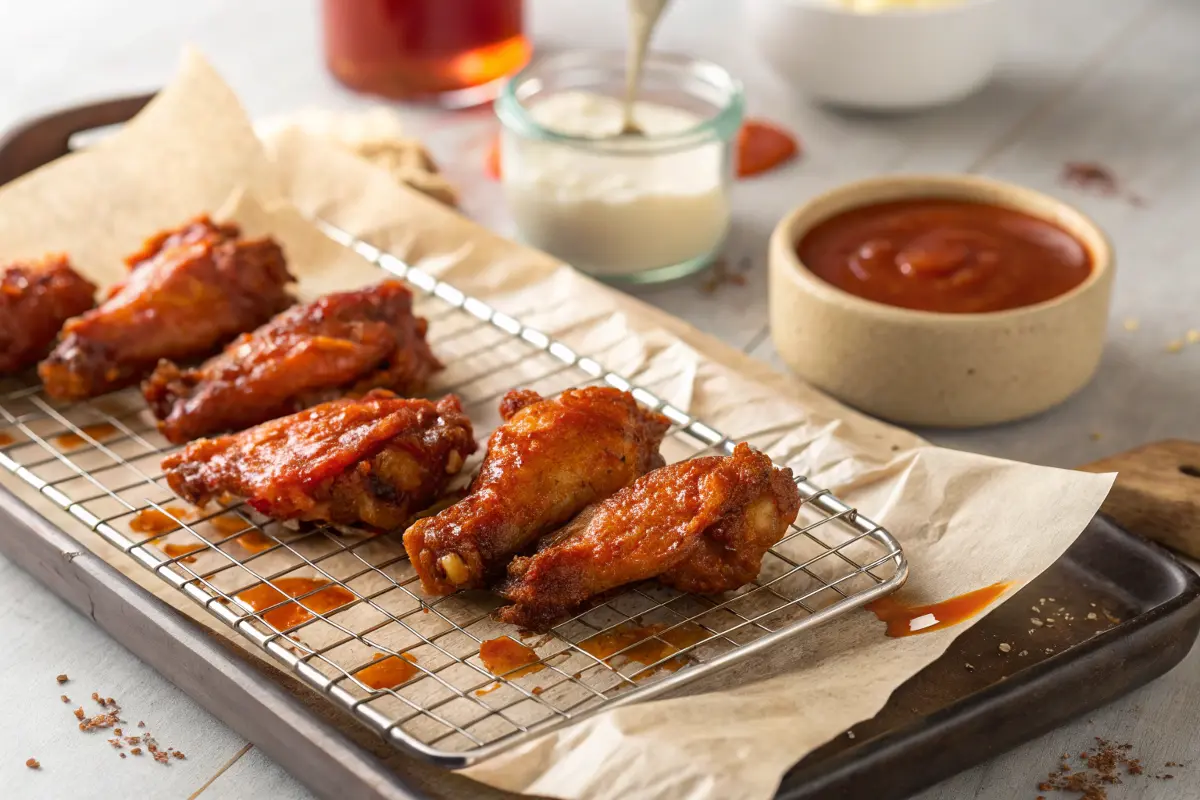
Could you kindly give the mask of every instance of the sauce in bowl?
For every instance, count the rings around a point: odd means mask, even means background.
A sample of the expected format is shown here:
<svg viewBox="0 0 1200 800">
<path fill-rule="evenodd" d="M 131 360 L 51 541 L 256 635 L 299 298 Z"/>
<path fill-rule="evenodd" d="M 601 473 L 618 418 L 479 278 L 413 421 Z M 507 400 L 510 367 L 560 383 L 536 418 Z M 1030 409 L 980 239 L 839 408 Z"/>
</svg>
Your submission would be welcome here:
<svg viewBox="0 0 1200 800">
<path fill-rule="evenodd" d="M 796 245 L 797 256 L 807 269 L 826 282 L 860 298 L 902 308 L 951 314 L 996 312 L 1035 305 L 1065 294 L 1083 283 L 1092 272 L 1093 258 L 1087 247 L 1071 233 L 1049 221 L 1006 207 L 951 199 L 924 198 L 880 203 L 856 208 L 831 217 L 809 230 Z"/>
</svg>

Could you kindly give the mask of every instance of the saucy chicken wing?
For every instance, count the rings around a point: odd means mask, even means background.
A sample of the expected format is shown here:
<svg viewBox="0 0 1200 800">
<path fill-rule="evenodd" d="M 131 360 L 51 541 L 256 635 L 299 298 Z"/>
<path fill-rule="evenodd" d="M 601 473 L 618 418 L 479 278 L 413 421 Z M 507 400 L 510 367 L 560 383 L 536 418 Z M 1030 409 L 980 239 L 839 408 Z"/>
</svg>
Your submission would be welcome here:
<svg viewBox="0 0 1200 800">
<path fill-rule="evenodd" d="M 364 523 L 382 529 L 397 527 L 434 502 L 476 447 L 473 431 L 457 397 L 448 395 L 436 403 L 423 399 L 405 399 L 385 390 L 373 390 L 363 397 L 338 399 L 233 435 L 195 441 L 161 462 L 169 486 L 180 496 L 198 505 L 223 496 L 243 497 L 259 512 L 277 519 L 322 520 L 340 524 Z"/>
<path fill-rule="evenodd" d="M 125 261 L 132 268 L 128 278 L 113 288 L 99 307 L 66 321 L 61 342 L 38 367 L 47 394 L 66 401 L 84 399 L 136 383 L 163 358 L 182 360 L 206 355 L 238 334 L 258 326 L 293 303 L 284 286 L 293 280 L 287 269 L 282 250 L 272 239 L 242 240 L 235 225 L 219 225 L 202 216 L 180 228 L 158 234 Z"/>
<path fill-rule="evenodd" d="M 448 594 L 460 589 L 480 587 L 503 569 L 510 557 L 549 531 L 554 530 L 591 503 L 602 500 L 663 463 L 658 451 L 670 420 L 640 407 L 631 394 L 611 388 L 592 387 L 568 390 L 555 399 L 543 399 L 533 391 L 510 391 L 501 402 L 501 415 L 506 422 L 492 434 L 482 466 L 464 499 L 434 516 L 420 520 L 404 533 L 404 546 L 428 594 Z"/>
<path fill-rule="evenodd" d="M 628 583 L 654 578 L 686 591 L 713 593 L 735 589 L 757 577 L 764 553 L 781 538 L 797 515 L 801 500 L 789 469 L 775 468 L 768 457 L 740 443 L 731 456 L 698 458 L 657 469 L 584 512 L 559 531 L 543 539 L 536 555 L 513 559 L 499 593 L 514 603 L 497 610 L 500 620 L 542 631 L 594 596 Z"/>
<path fill-rule="evenodd" d="M 412 293 L 399 281 L 386 281 L 370 288 L 328 295 L 313 302 L 288 309 L 252 333 L 244 334 L 196 369 L 182 369 L 170 361 L 162 360 L 141 389 L 166 439 L 175 443 L 230 430 L 239 430 L 348 393 L 358 394 L 373 388 L 385 388 L 407 396 L 422 392 L 430 375 L 441 367 L 425 340 L 426 321 L 412 314 Z"/>
<path fill-rule="evenodd" d="M 55 254 L 36 261 L 15 263 L 5 268 L 0 276 L 0 374 L 19 371 L 34 364 L 48 353 L 65 321 L 93 307 L 96 287 L 73 270 L 65 256 Z"/>
</svg>

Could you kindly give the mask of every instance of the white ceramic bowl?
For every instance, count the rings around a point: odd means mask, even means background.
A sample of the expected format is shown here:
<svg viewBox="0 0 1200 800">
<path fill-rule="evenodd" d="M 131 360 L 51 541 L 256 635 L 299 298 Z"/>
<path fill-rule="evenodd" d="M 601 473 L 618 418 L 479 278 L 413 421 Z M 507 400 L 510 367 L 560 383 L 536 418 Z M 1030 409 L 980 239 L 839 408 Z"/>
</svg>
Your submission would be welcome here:
<svg viewBox="0 0 1200 800">
<path fill-rule="evenodd" d="M 802 379 L 869 414 L 904 424 L 949 427 L 971 427 L 1005 422 L 1036 414 L 1063 401 L 1091 380 L 1103 350 L 1115 266 L 1110 246 L 1102 231 L 1080 212 L 1054 198 L 1026 188 L 972 176 L 887 176 L 846 185 L 809 201 L 784 218 L 772 234 L 769 255 L 769 298 L 771 333 L 780 356 Z M 1034 305 L 990 313 L 947 314 L 898 308 L 859 298 L 820 279 L 799 261 L 795 245 L 818 223 L 856 207 L 911 198 L 953 198 L 1013 208 L 1057 224 L 1077 237 L 1092 253 L 1093 271 L 1084 282 L 1062 295 Z"/>
<path fill-rule="evenodd" d="M 785 80 L 813 98 L 839 106 L 876 111 L 903 111 L 945 104 L 964 98 L 983 86 L 995 69 L 1005 39 L 1008 0 L 969 0 L 928 8 L 903 8 L 873 13 L 852 12 L 835 0 L 744 0 L 752 36 L 769 65 Z"/>
</svg>

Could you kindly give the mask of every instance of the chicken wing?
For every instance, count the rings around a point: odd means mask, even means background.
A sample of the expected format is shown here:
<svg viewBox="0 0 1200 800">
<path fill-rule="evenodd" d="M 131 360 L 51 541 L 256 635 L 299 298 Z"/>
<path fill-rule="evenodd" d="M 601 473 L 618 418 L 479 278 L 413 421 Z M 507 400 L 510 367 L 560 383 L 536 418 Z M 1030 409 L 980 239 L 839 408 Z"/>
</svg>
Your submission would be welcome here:
<svg viewBox="0 0 1200 800">
<path fill-rule="evenodd" d="M 385 388 L 407 396 L 422 392 L 430 375 L 441 367 L 425 340 L 426 321 L 412 314 L 412 293 L 399 281 L 386 281 L 370 288 L 329 295 L 286 311 L 252 333 L 241 336 L 197 369 L 181 369 L 171 361 L 162 360 L 141 389 L 166 439 L 175 443 L 230 430 L 239 430 L 348 393 L 361 393 L 373 388 Z"/>
<path fill-rule="evenodd" d="M 64 322 L 70 318 L 86 311 L 93 306 L 96 287 L 73 270 L 65 256 L 56 254 L 37 261 L 15 263 L 5 268 L 0 276 L 0 374 L 19 371 L 34 364 L 48 352 Z"/>
<path fill-rule="evenodd" d="M 206 355 L 238 334 L 260 325 L 293 302 L 284 287 L 291 281 L 281 248 L 272 239 L 242 240 L 235 225 L 219 225 L 202 216 L 176 230 L 160 233 L 126 260 L 132 269 L 125 281 L 115 286 L 101 306 L 68 321 L 63 328 L 63 339 L 38 369 L 48 395 L 65 400 L 80 400 L 136 383 L 163 358 L 182 360 Z"/>
<path fill-rule="evenodd" d="M 497 610 L 501 620 L 536 630 L 544 630 L 594 596 L 628 583 L 655 578 L 684 590 L 711 593 L 735 589 L 757 577 L 764 553 L 781 538 L 798 513 L 800 497 L 789 470 L 774 467 L 769 458 L 741 443 L 732 456 L 698 458 L 657 469 L 587 510 L 559 531 L 544 539 L 535 555 L 513 559 L 499 593 L 514 603 Z"/>
<path fill-rule="evenodd" d="M 640 407 L 631 394 L 611 388 L 592 387 L 566 391 L 556 399 L 543 399 L 533 391 L 511 391 L 501 402 L 501 416 L 507 421 L 491 435 L 486 456 L 466 498 L 433 517 L 420 520 L 404 534 L 404 545 L 427 594 L 448 594 L 458 589 L 480 587 L 503 569 L 509 558 L 548 531 L 554 530 L 591 503 L 606 498 L 663 462 L 658 450 L 670 420 Z"/>
<path fill-rule="evenodd" d="M 198 505 L 223 496 L 244 497 L 255 510 L 277 519 L 325 520 L 340 524 L 364 523 L 382 529 L 397 527 L 434 502 L 476 447 L 473 431 L 457 397 L 448 395 L 436 403 L 423 399 L 405 399 L 385 390 L 373 390 L 363 397 L 339 399 L 229 436 L 198 440 L 161 462 L 169 486 L 180 496 Z"/>
</svg>

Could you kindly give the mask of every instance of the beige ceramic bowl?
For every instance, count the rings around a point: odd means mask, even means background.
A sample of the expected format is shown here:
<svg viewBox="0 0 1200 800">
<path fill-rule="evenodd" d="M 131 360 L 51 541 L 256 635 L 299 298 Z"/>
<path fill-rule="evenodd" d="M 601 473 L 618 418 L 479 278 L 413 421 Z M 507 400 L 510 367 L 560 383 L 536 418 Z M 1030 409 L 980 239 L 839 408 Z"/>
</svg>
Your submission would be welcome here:
<svg viewBox="0 0 1200 800">
<path fill-rule="evenodd" d="M 1080 212 L 1052 197 L 1017 186 L 970 176 L 889 176 L 850 184 L 820 196 L 790 213 L 776 228 L 770 242 L 770 319 L 773 339 L 782 358 L 800 377 L 851 405 L 877 416 L 907 425 L 970 427 L 1005 422 L 1036 414 L 1063 401 L 1086 384 L 1096 370 L 1103 347 L 1114 271 L 1111 247 L 1099 228 Z M 800 263 L 794 246 L 813 225 L 853 207 L 911 198 L 955 198 L 1010 207 L 1053 222 L 1075 235 L 1090 250 L 1094 263 L 1092 275 L 1072 291 L 1040 304 L 1007 311 L 977 314 L 948 314 L 902 309 L 858 298 L 819 279 Z"/>
</svg>

